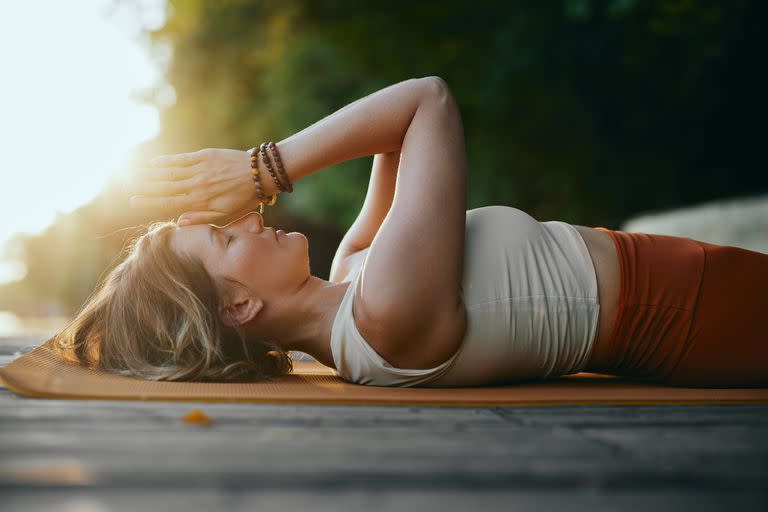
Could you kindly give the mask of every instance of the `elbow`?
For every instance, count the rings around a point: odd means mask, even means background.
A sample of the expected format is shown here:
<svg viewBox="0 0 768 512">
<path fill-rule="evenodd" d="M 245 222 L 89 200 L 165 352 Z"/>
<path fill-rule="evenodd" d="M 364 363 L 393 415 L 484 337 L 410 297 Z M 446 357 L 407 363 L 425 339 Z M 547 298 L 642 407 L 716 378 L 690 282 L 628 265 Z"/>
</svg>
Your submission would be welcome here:
<svg viewBox="0 0 768 512">
<path fill-rule="evenodd" d="M 444 103 L 448 103 L 451 98 L 452 100 L 452 94 L 445 80 L 437 76 L 428 76 L 419 79 L 423 86 L 424 94 L 429 97 L 438 99 Z"/>
<path fill-rule="evenodd" d="M 450 92 L 448 85 L 445 80 L 438 76 L 428 76 L 420 79 L 424 84 L 425 88 L 431 93 L 437 95 L 448 93 Z"/>
</svg>

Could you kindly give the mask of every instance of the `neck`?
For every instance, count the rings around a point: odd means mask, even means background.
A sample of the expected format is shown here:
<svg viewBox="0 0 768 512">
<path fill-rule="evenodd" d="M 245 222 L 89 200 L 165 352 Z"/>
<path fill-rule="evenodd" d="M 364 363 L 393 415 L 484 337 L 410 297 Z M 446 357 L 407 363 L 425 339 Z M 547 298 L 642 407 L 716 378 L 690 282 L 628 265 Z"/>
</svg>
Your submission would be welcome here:
<svg viewBox="0 0 768 512">
<path fill-rule="evenodd" d="M 265 304 L 264 310 L 250 326 L 250 330 L 262 338 L 277 341 L 284 350 L 305 352 L 327 366 L 335 367 L 330 347 L 332 325 L 342 299 L 351 282 L 333 283 L 311 275 L 294 290 L 288 290 L 284 296 Z"/>
</svg>

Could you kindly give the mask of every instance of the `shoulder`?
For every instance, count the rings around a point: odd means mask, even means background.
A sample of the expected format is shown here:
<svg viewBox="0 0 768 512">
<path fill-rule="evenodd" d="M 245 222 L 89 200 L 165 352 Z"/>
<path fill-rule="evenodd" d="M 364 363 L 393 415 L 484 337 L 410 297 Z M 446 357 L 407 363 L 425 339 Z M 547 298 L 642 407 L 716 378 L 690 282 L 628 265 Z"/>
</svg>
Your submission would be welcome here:
<svg viewBox="0 0 768 512">
<path fill-rule="evenodd" d="M 403 318 L 394 313 L 373 316 L 366 310 L 362 292 L 362 279 L 358 278 L 353 283 L 352 313 L 357 330 L 369 346 L 391 365 L 398 368 L 425 369 L 436 367 L 453 356 L 459 348 L 467 328 L 467 314 L 463 302 L 454 311 L 436 312 L 431 317 L 411 318 Z"/>
</svg>

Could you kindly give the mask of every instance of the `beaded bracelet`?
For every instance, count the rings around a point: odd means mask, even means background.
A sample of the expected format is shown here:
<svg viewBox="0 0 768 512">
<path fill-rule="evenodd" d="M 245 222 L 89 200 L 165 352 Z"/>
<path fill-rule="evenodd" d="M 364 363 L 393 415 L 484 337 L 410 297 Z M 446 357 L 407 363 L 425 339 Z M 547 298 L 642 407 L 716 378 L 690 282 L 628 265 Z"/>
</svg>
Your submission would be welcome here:
<svg viewBox="0 0 768 512">
<path fill-rule="evenodd" d="M 259 213 L 263 215 L 264 203 L 268 201 L 268 206 L 271 206 L 275 204 L 277 199 L 277 194 L 273 194 L 269 199 L 263 193 L 259 174 L 257 148 L 253 146 L 248 152 L 250 157 L 254 183 L 257 191 L 257 197 L 259 200 Z"/>
<path fill-rule="evenodd" d="M 275 143 L 270 140 L 267 145 L 271 152 L 277 168 L 278 172 L 285 182 L 284 190 L 290 193 L 293 192 L 293 187 L 287 174 L 282 163 L 282 161 Z"/>
<path fill-rule="evenodd" d="M 277 187 L 281 192 L 286 190 L 285 188 L 280 180 L 276 174 L 274 169 L 267 154 L 266 148 L 267 144 L 266 141 L 260 145 L 259 150 L 261 156 L 266 168 L 269 172 L 273 179 Z"/>
</svg>

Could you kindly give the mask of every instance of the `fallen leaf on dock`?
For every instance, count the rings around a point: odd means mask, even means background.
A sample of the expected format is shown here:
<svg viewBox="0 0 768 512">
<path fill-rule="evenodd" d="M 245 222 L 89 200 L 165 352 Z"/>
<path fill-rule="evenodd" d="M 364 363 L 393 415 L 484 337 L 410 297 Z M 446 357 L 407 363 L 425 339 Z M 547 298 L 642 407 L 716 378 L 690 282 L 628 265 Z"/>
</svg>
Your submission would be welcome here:
<svg viewBox="0 0 768 512">
<path fill-rule="evenodd" d="M 181 421 L 187 424 L 207 425 L 211 425 L 214 421 L 209 417 L 200 409 L 193 409 L 183 416 Z"/>
</svg>

